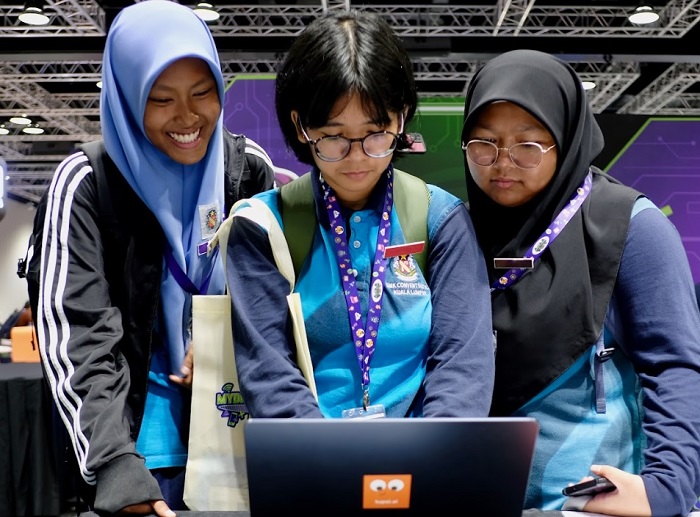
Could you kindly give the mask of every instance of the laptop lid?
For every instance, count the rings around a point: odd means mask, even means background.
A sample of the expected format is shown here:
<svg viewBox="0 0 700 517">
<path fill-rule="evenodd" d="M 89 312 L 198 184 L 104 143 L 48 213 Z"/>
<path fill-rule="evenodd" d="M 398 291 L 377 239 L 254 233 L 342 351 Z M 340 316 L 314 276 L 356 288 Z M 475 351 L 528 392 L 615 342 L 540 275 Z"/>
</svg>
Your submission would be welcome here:
<svg viewBox="0 0 700 517">
<path fill-rule="evenodd" d="M 442 517 L 454 515 L 497 515 L 501 517 L 521 517 L 538 428 L 534 418 L 476 418 L 316 419 L 250 419 L 245 427 L 246 456 L 252 517 L 291 515 L 331 515 L 335 516 L 382 515 L 381 510 L 394 510 L 389 515 L 438 515 Z"/>
</svg>

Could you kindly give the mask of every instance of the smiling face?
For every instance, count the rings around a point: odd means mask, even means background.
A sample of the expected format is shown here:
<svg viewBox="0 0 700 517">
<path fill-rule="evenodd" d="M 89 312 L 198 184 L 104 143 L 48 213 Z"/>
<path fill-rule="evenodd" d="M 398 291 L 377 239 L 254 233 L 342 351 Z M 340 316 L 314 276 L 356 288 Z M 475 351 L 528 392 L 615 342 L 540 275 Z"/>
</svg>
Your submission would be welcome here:
<svg viewBox="0 0 700 517">
<path fill-rule="evenodd" d="M 165 69 L 155 81 L 149 93 L 143 120 L 146 135 L 153 145 L 176 162 L 187 165 L 197 163 L 205 156 L 210 139 L 215 129 L 221 110 L 216 82 L 207 63 L 197 58 L 183 58 L 173 63 Z"/>
<path fill-rule="evenodd" d="M 501 149 L 495 163 L 490 166 L 480 166 L 468 159 L 469 169 L 473 179 L 485 194 L 495 202 L 507 207 L 517 207 L 531 200 L 548 185 L 556 172 L 557 160 L 557 149 L 553 148 L 542 156 L 542 161 L 537 167 L 528 169 L 519 168 L 511 161 L 508 151 Z M 500 148 L 508 148 L 515 144 L 526 142 L 539 143 L 545 150 L 554 144 L 554 139 L 548 131 L 536 118 L 520 107 L 509 102 L 496 102 L 483 108 L 465 141 L 482 140 L 494 143 Z"/>
<path fill-rule="evenodd" d="M 321 160 L 312 148 L 312 156 L 324 179 L 333 189 L 342 205 L 355 210 L 363 208 L 369 196 L 383 173 L 389 165 L 393 154 L 380 158 L 373 158 L 364 153 L 361 142 L 354 142 L 348 155 L 340 161 L 330 162 Z M 363 109 L 360 98 L 356 93 L 349 97 L 339 100 L 331 111 L 331 116 L 324 126 L 316 128 L 304 128 L 310 140 L 315 140 L 327 136 L 343 136 L 350 139 L 364 137 L 368 134 L 385 130 L 398 134 L 400 127 L 399 115 L 395 113 L 390 114 L 391 122 L 385 127 L 373 122 Z M 297 122 L 299 112 L 293 111 L 291 117 L 297 128 L 299 142 L 307 142 Z"/>
</svg>

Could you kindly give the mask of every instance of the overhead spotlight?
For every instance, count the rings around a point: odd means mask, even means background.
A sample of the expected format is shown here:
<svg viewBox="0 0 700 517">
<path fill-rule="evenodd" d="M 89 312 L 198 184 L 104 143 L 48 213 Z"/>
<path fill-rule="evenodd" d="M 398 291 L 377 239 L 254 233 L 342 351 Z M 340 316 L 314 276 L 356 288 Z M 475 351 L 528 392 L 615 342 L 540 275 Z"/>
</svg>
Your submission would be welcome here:
<svg viewBox="0 0 700 517">
<path fill-rule="evenodd" d="M 97 88 L 102 89 L 103 84 L 101 80 L 97 81 L 96 84 Z"/>
<path fill-rule="evenodd" d="M 6 128 L 4 124 L 0 125 L 0 135 L 6 135 L 10 133 L 10 131 Z"/>
<path fill-rule="evenodd" d="M 641 6 L 636 8 L 634 12 L 628 17 L 629 21 L 635 24 L 640 25 L 648 24 L 656 22 L 659 18 L 659 15 L 651 7 L 647 6 Z"/>
<path fill-rule="evenodd" d="M 33 126 L 28 126 L 23 128 L 22 131 L 27 134 L 34 135 L 39 135 L 44 133 L 44 129 L 40 127 L 37 124 Z"/>
<path fill-rule="evenodd" d="M 585 91 L 586 90 L 591 90 L 595 88 L 596 87 L 596 83 L 591 81 L 582 81 L 582 85 Z"/>
<path fill-rule="evenodd" d="M 198 2 L 193 10 L 200 18 L 206 22 L 211 22 L 217 20 L 220 16 L 213 5 L 211 3 L 203 2 Z"/>
<path fill-rule="evenodd" d="M 19 16 L 20 21 L 28 25 L 38 26 L 47 25 L 51 19 L 44 13 L 41 2 L 34 0 L 28 0 L 23 11 Z"/>
<path fill-rule="evenodd" d="M 10 122 L 14 124 L 21 125 L 27 125 L 31 124 L 31 119 L 27 118 L 27 116 L 23 114 L 24 115 L 18 116 L 14 116 L 9 119 Z"/>
</svg>

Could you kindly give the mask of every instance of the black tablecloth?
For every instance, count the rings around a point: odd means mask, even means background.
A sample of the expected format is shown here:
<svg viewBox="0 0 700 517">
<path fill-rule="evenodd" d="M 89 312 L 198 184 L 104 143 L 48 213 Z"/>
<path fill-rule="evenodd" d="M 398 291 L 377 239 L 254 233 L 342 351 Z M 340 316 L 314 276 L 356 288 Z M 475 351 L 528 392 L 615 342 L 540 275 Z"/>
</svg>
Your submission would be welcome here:
<svg viewBox="0 0 700 517">
<path fill-rule="evenodd" d="M 177 517 L 250 517 L 250 512 L 187 512 L 177 511 Z M 560 512 L 544 512 L 540 510 L 524 510 L 522 517 L 561 517 L 562 513 Z M 79 517 L 105 517 L 93 512 L 82 512 Z M 299 515 L 305 515 L 303 512 L 295 513 L 291 508 L 287 515 L 293 517 Z M 393 515 L 394 513 L 401 514 L 393 511 L 387 512 L 378 512 L 383 515 L 385 514 Z M 428 517 L 441 517 L 438 515 L 425 516 Z M 464 515 L 469 515 L 468 510 L 465 510 Z M 478 516 L 481 517 L 489 517 L 487 516 Z"/>
<path fill-rule="evenodd" d="M 0 516 L 60 515 L 60 501 L 53 435 L 52 412 L 53 403 L 43 381 L 41 368 L 38 363 L 0 363 Z"/>
</svg>

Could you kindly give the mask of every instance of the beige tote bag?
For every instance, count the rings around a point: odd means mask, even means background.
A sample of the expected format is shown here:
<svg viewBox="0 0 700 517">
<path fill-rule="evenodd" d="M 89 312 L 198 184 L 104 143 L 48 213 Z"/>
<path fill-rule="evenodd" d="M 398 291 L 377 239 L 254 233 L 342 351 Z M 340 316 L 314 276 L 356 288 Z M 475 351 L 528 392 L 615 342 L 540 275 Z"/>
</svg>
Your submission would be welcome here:
<svg viewBox="0 0 700 517">
<path fill-rule="evenodd" d="M 249 509 L 248 484 L 246 467 L 244 435 L 245 424 L 249 416 L 240 392 L 234 354 L 231 318 L 231 299 L 226 295 L 193 295 L 193 314 L 192 331 L 194 351 L 194 373 L 192 387 L 192 404 L 188 456 L 185 478 L 184 501 L 191 511 L 244 511 Z M 295 280 L 293 266 L 284 235 L 275 217 L 264 203 L 256 199 L 240 200 L 230 212 L 245 204 L 234 217 L 247 217 L 259 223 L 267 229 L 277 266 L 290 283 L 290 294 L 287 298 L 290 309 L 300 368 L 315 397 L 316 390 L 299 295 L 292 292 Z M 226 247 L 233 217 L 228 217 L 209 244 L 210 253 L 220 243 L 220 255 L 225 271 Z M 226 286 L 229 290 L 236 286 Z"/>
</svg>

